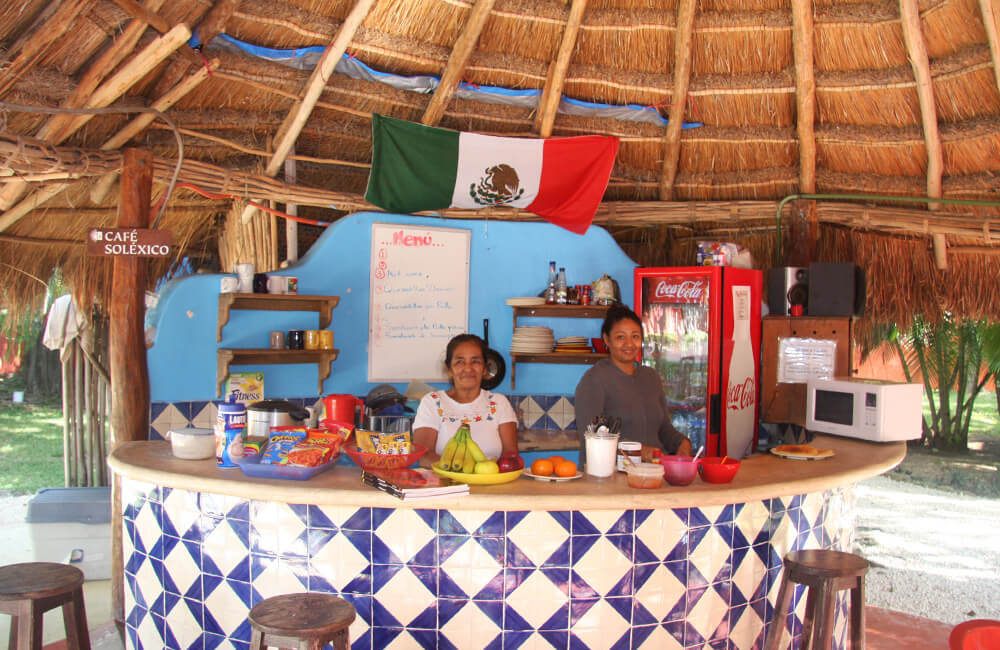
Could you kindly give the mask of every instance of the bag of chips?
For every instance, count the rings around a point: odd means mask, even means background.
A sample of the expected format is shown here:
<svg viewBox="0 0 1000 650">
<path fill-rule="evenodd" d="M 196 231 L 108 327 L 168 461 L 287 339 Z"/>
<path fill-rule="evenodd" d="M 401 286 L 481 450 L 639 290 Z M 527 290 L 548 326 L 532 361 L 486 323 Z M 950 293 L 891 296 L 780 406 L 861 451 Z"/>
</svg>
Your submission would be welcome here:
<svg viewBox="0 0 1000 650">
<path fill-rule="evenodd" d="M 308 430 L 304 427 L 272 427 L 270 436 L 261 456 L 260 464 L 270 464 L 285 465 L 289 463 L 288 454 L 293 447 L 306 437 Z"/>
<path fill-rule="evenodd" d="M 322 429 L 309 429 L 306 438 L 297 443 L 287 454 L 289 464 L 308 467 L 315 467 L 332 461 L 339 453 L 343 440 L 338 434 Z"/>
</svg>

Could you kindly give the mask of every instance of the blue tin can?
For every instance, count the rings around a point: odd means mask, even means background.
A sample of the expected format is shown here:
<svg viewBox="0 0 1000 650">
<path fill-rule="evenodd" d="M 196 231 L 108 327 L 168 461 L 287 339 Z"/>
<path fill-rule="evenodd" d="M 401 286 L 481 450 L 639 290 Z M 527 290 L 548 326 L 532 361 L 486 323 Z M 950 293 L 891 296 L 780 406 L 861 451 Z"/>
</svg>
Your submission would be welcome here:
<svg viewBox="0 0 1000 650">
<path fill-rule="evenodd" d="M 216 455 L 218 466 L 225 468 L 233 468 L 238 467 L 237 462 L 242 459 L 247 417 L 245 405 L 235 402 L 235 396 L 230 396 L 229 401 L 217 405 L 217 416 L 215 425 Z"/>
</svg>

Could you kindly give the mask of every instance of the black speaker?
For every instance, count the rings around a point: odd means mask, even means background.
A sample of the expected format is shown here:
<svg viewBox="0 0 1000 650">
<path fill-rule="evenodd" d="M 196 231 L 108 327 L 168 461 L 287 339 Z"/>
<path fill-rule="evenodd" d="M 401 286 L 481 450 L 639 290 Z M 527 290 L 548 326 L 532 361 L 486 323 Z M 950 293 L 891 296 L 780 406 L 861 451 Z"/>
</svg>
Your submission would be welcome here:
<svg viewBox="0 0 1000 650">
<path fill-rule="evenodd" d="M 808 301 L 809 285 L 808 270 L 803 267 L 776 267 L 768 270 L 768 306 L 770 315 L 788 315 L 791 307 L 795 305 L 801 305 L 804 311 Z"/>
<path fill-rule="evenodd" d="M 866 296 L 864 270 L 852 263 L 832 262 L 810 263 L 808 272 L 810 281 L 807 313 L 811 316 L 863 316 Z"/>
</svg>

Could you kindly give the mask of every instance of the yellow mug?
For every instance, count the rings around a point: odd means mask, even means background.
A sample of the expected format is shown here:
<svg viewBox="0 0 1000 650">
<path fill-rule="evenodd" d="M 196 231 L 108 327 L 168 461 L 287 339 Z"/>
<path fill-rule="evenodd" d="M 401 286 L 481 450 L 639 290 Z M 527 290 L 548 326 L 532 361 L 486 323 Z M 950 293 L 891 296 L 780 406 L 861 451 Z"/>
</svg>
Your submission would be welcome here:
<svg viewBox="0 0 1000 650">
<path fill-rule="evenodd" d="M 305 349 L 310 350 L 315 350 L 320 348 L 320 332 L 317 330 L 307 330 L 305 334 Z"/>
<path fill-rule="evenodd" d="M 320 343 L 320 348 L 326 350 L 331 350 L 334 346 L 334 334 L 333 330 L 328 329 L 319 331 Z"/>
</svg>

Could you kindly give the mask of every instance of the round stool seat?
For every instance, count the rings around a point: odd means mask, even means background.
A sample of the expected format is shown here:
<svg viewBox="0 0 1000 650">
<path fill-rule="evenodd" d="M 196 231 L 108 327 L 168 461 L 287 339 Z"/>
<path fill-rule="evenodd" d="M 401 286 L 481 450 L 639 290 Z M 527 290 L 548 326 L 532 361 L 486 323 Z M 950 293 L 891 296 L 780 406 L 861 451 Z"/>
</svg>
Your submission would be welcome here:
<svg viewBox="0 0 1000 650">
<path fill-rule="evenodd" d="M 40 562 L 32 562 L 0 566 L 0 613 L 12 615 L 8 647 L 12 650 L 36 650 L 41 647 L 43 615 L 48 610 L 61 607 L 67 636 L 66 641 L 68 650 L 90 650 L 89 637 L 83 595 L 84 574 L 79 568 L 65 564 Z"/>
<path fill-rule="evenodd" d="M 347 629 L 356 617 L 356 610 L 351 603 L 334 595 L 317 593 L 298 593 L 281 595 L 266 599 L 253 607 L 247 615 L 253 629 L 251 648 L 264 647 L 267 636 L 267 645 L 275 645 L 292 640 L 299 641 L 298 647 L 319 647 L 332 640 L 335 647 L 347 647 Z"/>
<path fill-rule="evenodd" d="M 84 581 L 84 573 L 76 567 L 64 564 L 41 562 L 32 562 L 7 565 L 0 568 L 0 600 L 42 599 L 67 593 L 81 587 Z"/>
<path fill-rule="evenodd" d="M 829 579 L 838 578 L 852 578 L 866 574 L 869 568 L 869 562 L 856 554 L 830 550 L 810 549 L 791 552 L 787 554 L 784 560 L 784 566 L 792 575 L 792 580 L 801 583 L 796 577 L 812 577 Z"/>
<path fill-rule="evenodd" d="M 765 642 L 765 650 L 778 650 L 789 614 L 794 583 L 807 586 L 807 596 L 802 635 L 802 647 L 817 650 L 829 650 L 832 644 L 835 597 L 839 590 L 850 590 L 850 606 L 849 637 L 851 645 L 855 650 L 863 650 L 865 622 L 864 607 L 864 578 L 869 568 L 869 562 L 858 555 L 834 550 L 811 549 L 790 552 L 783 559 L 784 570 L 773 617 Z"/>
</svg>

